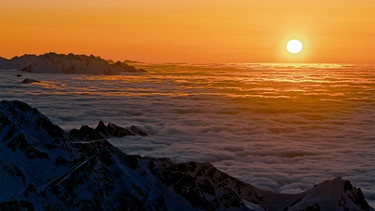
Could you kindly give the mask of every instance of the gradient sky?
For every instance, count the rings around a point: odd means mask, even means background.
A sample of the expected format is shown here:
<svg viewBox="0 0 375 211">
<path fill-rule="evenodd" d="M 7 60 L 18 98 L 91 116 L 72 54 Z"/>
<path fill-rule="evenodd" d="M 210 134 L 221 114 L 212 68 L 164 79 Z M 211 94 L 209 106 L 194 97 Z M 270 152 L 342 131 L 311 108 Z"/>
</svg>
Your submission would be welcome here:
<svg viewBox="0 0 375 211">
<path fill-rule="evenodd" d="M 0 56 L 9 58 L 27 53 L 42 54 L 47 52 L 85 54 L 93 54 L 106 59 L 122 60 L 127 59 L 149 62 L 188 62 L 192 63 L 209 62 L 329 62 L 352 63 L 375 63 L 375 0 L 318 0 L 312 1 L 290 0 L 267 0 L 263 1 L 247 0 L 136 0 L 19 0 L 0 0 Z M 293 55 L 285 50 L 287 39 L 299 38 L 305 46 L 301 54 Z"/>
</svg>

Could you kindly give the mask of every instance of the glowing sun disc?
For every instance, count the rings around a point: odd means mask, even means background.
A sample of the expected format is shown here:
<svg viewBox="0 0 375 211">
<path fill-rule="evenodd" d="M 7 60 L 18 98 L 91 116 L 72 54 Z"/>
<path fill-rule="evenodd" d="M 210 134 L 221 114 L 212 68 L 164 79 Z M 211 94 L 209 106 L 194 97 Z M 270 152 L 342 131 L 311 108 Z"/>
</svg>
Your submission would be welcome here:
<svg viewBox="0 0 375 211">
<path fill-rule="evenodd" d="M 302 48 L 302 42 L 298 40 L 294 39 L 288 41 L 286 47 L 288 52 L 293 53 L 291 54 L 296 54 L 300 52 L 301 52 Z"/>
</svg>

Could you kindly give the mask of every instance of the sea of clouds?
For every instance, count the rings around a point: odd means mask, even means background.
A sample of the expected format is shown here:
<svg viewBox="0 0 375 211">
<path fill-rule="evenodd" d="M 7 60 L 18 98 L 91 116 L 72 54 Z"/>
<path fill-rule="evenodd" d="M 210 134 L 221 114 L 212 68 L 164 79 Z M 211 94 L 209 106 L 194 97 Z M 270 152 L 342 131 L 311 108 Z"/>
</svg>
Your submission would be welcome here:
<svg viewBox="0 0 375 211">
<path fill-rule="evenodd" d="M 194 161 L 211 162 L 218 168 L 231 175 L 262 189 L 288 193 L 301 192 L 322 181 L 338 177 L 351 180 L 353 184 L 363 190 L 367 199 L 374 207 L 375 197 L 375 70 L 372 65 L 315 65 L 261 64 L 190 65 L 178 64 L 149 65 L 138 64 L 149 73 L 114 76 L 40 74 L 22 73 L 22 77 L 16 77 L 20 72 L 1 70 L 0 99 L 13 100 L 21 100 L 37 108 L 55 123 L 65 129 L 77 128 L 83 125 L 95 126 L 100 121 L 111 122 L 124 127 L 135 125 L 146 131 L 149 135 L 145 137 L 137 136 L 110 139 L 110 142 L 126 153 L 157 157 L 168 157 L 177 162 Z M 41 83 L 25 84 L 20 82 L 26 78 L 31 78 Z"/>
</svg>

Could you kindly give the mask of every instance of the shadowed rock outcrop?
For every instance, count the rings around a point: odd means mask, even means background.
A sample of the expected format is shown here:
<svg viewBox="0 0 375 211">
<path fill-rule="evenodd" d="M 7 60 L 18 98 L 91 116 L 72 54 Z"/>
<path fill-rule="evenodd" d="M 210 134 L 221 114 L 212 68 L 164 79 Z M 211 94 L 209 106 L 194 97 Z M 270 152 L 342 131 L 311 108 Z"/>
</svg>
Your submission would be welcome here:
<svg viewBox="0 0 375 211">
<path fill-rule="evenodd" d="M 146 136 L 147 134 L 136 126 L 132 126 L 128 129 L 118 126 L 112 123 L 108 123 L 106 126 L 101 120 L 95 129 L 88 126 L 83 126 L 79 129 L 73 129 L 69 132 L 70 136 L 71 139 L 84 141 L 88 141 L 99 140 L 112 137 L 122 137 L 132 135 L 137 135 Z"/>
<path fill-rule="evenodd" d="M 40 83 L 40 81 L 28 78 L 27 78 L 23 80 L 22 79 L 21 83 L 26 84 L 36 83 Z"/>
</svg>

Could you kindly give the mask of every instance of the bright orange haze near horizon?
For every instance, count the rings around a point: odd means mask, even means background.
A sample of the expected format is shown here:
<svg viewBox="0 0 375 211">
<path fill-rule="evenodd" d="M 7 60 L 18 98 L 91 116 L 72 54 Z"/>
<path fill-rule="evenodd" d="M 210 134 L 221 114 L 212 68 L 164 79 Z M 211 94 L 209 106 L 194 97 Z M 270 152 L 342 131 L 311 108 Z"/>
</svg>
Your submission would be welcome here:
<svg viewBox="0 0 375 211">
<path fill-rule="evenodd" d="M 370 0 L 324 0 L 310 1 L 288 0 L 274 0 L 266 1 L 244 0 L 235 1 L 223 0 L 210 1 L 184 0 L 177 1 L 171 0 L 144 0 L 140 1 L 120 0 L 58 0 L 53 2 L 45 0 L 21 0 L 1 1 L 0 13 L 0 57 L 9 58 L 26 54 L 42 54 L 48 52 L 84 54 L 92 54 L 107 59 L 121 60 L 128 59 L 146 62 L 187 62 L 191 63 L 208 62 L 296 62 L 375 63 L 375 0 Z M 290 39 L 299 39 L 303 44 L 303 49 L 300 53 L 293 55 L 287 52 L 285 45 Z"/>
</svg>

